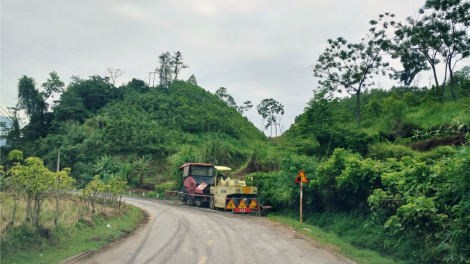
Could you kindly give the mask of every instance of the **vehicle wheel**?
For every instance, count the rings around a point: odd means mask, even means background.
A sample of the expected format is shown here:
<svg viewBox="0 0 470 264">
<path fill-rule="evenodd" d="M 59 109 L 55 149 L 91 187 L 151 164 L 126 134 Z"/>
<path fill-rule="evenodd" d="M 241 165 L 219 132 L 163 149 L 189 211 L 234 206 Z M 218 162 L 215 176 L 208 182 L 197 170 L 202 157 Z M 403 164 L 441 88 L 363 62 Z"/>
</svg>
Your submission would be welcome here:
<svg viewBox="0 0 470 264">
<path fill-rule="evenodd" d="M 202 201 L 197 199 L 195 200 L 195 204 L 197 207 L 201 207 L 202 203 Z"/>
<path fill-rule="evenodd" d="M 189 206 L 193 204 L 190 197 L 186 200 L 186 204 Z"/>
</svg>

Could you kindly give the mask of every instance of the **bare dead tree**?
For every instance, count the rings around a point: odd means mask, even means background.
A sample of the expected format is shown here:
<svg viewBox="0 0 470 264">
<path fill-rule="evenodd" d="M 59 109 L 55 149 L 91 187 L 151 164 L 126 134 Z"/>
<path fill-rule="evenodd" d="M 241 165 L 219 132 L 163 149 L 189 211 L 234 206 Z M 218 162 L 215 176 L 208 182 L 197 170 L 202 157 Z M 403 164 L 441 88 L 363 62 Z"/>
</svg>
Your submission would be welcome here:
<svg viewBox="0 0 470 264">
<path fill-rule="evenodd" d="M 107 68 L 107 72 L 109 73 L 110 77 L 111 80 L 114 85 L 115 83 L 115 82 L 118 77 L 123 75 L 125 73 L 122 70 L 118 69 L 111 68 Z"/>
<path fill-rule="evenodd" d="M 419 84 L 422 78 L 422 75 L 421 74 L 417 74 L 414 79 L 413 81 L 413 85 L 416 89 L 419 88 Z"/>
</svg>

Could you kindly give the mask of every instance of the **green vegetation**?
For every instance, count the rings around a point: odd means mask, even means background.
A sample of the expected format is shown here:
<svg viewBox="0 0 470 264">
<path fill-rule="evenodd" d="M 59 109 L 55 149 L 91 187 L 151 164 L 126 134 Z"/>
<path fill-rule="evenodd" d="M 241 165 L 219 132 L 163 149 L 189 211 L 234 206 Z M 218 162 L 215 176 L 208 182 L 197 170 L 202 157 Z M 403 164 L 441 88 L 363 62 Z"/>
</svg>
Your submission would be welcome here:
<svg viewBox="0 0 470 264">
<path fill-rule="evenodd" d="M 299 113 L 291 127 L 284 132 L 280 123 L 284 110 L 283 105 L 271 98 L 256 105 L 263 122 L 260 131 L 241 114 L 253 107 L 250 100 L 239 106 L 222 86 L 214 95 L 198 86 L 194 74 L 187 81 L 177 80 L 178 73 L 185 67 L 180 53 L 162 53 L 156 70 L 159 80 L 156 86 L 137 79 L 119 87 L 113 85 L 120 72 L 110 68 L 111 78 L 96 76 L 85 79 L 74 77 L 66 89 L 55 72 L 39 91 L 32 77 L 23 76 L 18 82 L 19 103 L 10 116 L 13 126 L 7 137 L 7 146 L 2 148 L 3 153 L 11 153 L 11 160 L 2 155 L 1 164 L 10 172 L 24 173 L 19 169 L 20 149 L 28 161 L 20 166 L 40 168 L 42 182 L 32 193 L 21 181 L 11 193 L 12 200 L 19 201 L 24 193 L 34 207 L 29 215 L 37 221 L 42 203 L 53 196 L 43 196 L 54 183 L 50 170 L 55 168 L 60 150 L 60 167 L 70 167 L 59 172 L 75 179 L 77 188 L 84 188 L 82 198 L 86 205 L 87 214 L 92 216 L 96 206 L 102 210 L 115 207 L 125 185 L 150 192 L 152 196 L 181 187 L 182 177 L 178 167 L 187 162 L 201 162 L 232 167 L 234 171 L 230 176 L 246 177 L 248 183 L 259 187 L 259 195 L 263 204 L 272 206 L 282 221 L 289 224 L 299 216 L 299 186 L 293 180 L 302 168 L 311 182 L 304 186 L 304 222 L 329 239 L 324 242 L 338 244 L 345 255 L 364 263 L 385 262 L 376 253 L 401 263 L 467 263 L 470 258 L 470 146 L 470 65 L 455 72 L 455 67 L 470 57 L 470 40 L 469 35 L 470 3 L 466 1 L 427 0 L 418 18 L 409 18 L 404 23 L 393 21 L 395 15 L 387 13 L 370 22 L 371 28 L 366 39 L 351 43 L 340 37 L 330 41 L 312 70 L 320 82 L 303 113 Z M 376 75 L 388 76 L 404 84 L 390 89 L 375 89 Z M 426 87 L 419 86 L 418 75 L 429 68 L 434 76 Z M 63 91 L 49 113 L 46 101 L 51 93 Z M 403 70 L 392 69 L 386 59 L 390 56 L 401 61 Z M 19 111 L 25 111 L 29 120 L 26 126 L 20 127 Z M 276 137 L 267 137 L 262 133 L 268 128 L 274 129 Z M 353 96 L 337 98 L 337 92 L 347 91 Z M 96 201 L 91 197 L 108 197 L 112 200 Z M 444 78 L 441 83 L 437 78 L 438 70 Z M 446 67 L 435 68 L 440 63 Z"/>
<path fill-rule="evenodd" d="M 32 124 L 33 120 L 19 132 L 21 138 L 15 138 L 13 130 L 7 139 L 9 144 L 5 151 L 17 147 L 29 156 L 40 156 L 45 162 L 46 168 L 52 169 L 56 166 L 59 148 L 61 152 L 60 165 L 72 168 L 71 175 L 80 183 L 90 181 L 96 173 L 105 178 L 112 173 L 128 181 L 130 185 L 142 184 L 144 179 L 148 174 L 152 176 L 168 174 L 167 157 L 175 154 L 192 145 L 196 153 L 191 153 L 201 160 L 209 156 L 235 167 L 243 163 L 247 155 L 246 146 L 253 140 L 265 140 L 265 136 L 233 108 L 228 106 L 214 95 L 192 84 L 181 81 L 173 81 L 167 90 L 160 87 L 150 89 L 142 81 L 134 80 L 126 86 L 115 88 L 107 79 L 94 76 L 87 80 L 75 78 L 61 96 L 59 102 L 50 114 L 54 116 L 49 126 L 42 129 L 44 137 L 28 136 L 30 130 L 41 130 Z M 153 160 L 150 167 L 140 173 L 136 172 L 139 162 L 143 155 Z M 212 155 L 211 151 L 219 151 L 222 157 Z"/>
<path fill-rule="evenodd" d="M 467 97 L 463 97 L 457 102 L 436 103 L 431 105 L 421 102 L 428 91 L 421 89 L 417 91 L 413 106 L 408 106 L 409 96 L 399 87 L 389 91 L 373 90 L 363 93 L 365 113 L 359 126 L 354 118 L 353 98 L 331 99 L 326 92 L 316 93 L 304 113 L 296 118 L 296 122 L 274 145 L 277 155 L 281 155 L 278 169 L 268 172 L 256 172 L 247 176 L 249 182 L 253 176 L 253 185 L 259 186 L 262 203 L 274 206 L 280 214 L 299 220 L 299 186 L 293 180 L 302 168 L 309 180 L 309 184 L 304 184 L 304 222 L 319 227 L 324 231 L 337 235 L 343 241 L 360 248 L 373 250 L 403 263 L 464 263 L 469 258 L 468 251 L 470 240 L 468 227 L 470 223 L 470 204 L 467 198 L 470 179 L 470 150 L 468 143 L 470 136 L 470 105 Z M 395 111 L 401 106 L 407 111 Z"/>
<path fill-rule="evenodd" d="M 336 252 L 358 263 L 370 264 L 381 263 L 398 263 L 390 259 L 382 256 L 381 256 L 376 252 L 371 250 L 365 249 L 351 245 L 350 241 L 343 236 L 339 237 L 335 234 L 328 232 L 315 225 L 307 224 L 301 224 L 296 220 L 281 215 L 273 214 L 269 214 L 268 217 L 272 220 L 294 227 L 295 231 L 312 238 L 327 250 Z M 303 228 L 309 229 L 307 231 Z"/>
<path fill-rule="evenodd" d="M 36 157 L 28 157 L 23 162 L 23 152 L 14 150 L 9 153 L 9 160 L 14 164 L 5 172 L 0 165 L 0 179 L 2 186 L 1 200 L 2 206 L 0 226 L 1 234 L 0 252 L 3 262 L 10 263 L 46 263 L 57 262 L 86 250 L 91 250 L 104 243 L 111 241 L 133 227 L 134 223 L 140 219 L 142 214 L 139 208 L 131 208 L 121 203 L 121 195 L 127 183 L 112 175 L 105 184 L 97 174 L 93 180 L 87 183 L 79 196 L 70 193 L 71 186 L 76 181 L 69 176 L 70 168 L 65 168 L 55 173 L 44 167 L 44 162 Z M 90 239 L 103 243 L 88 243 Z M 62 249 L 59 254 L 51 254 L 58 249 Z M 111 223 L 115 225 L 114 229 L 106 230 L 112 227 Z"/>
<path fill-rule="evenodd" d="M 69 225 L 61 225 L 48 229 L 42 229 L 40 234 L 34 227 L 25 224 L 5 230 L 2 235 L 2 263 L 57 263 L 65 259 L 76 255 L 82 252 L 95 250 L 111 242 L 116 240 L 134 230 L 136 224 L 143 218 L 141 210 L 133 206 L 129 206 L 123 213 L 115 215 L 112 213 L 101 213 L 96 215 L 94 223 L 83 218 Z M 3 250 L 12 250 L 8 253 Z M 9 247 L 15 250 L 7 249 Z M 107 227 L 108 223 L 111 227 Z"/>
</svg>

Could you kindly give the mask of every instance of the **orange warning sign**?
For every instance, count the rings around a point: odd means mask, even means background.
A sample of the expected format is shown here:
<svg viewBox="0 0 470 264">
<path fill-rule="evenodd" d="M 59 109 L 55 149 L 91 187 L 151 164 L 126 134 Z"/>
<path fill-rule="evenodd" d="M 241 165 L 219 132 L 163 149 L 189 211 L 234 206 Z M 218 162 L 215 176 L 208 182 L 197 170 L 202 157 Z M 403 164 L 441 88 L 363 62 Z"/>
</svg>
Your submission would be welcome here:
<svg viewBox="0 0 470 264">
<path fill-rule="evenodd" d="M 247 207 L 244 201 L 245 200 L 241 200 L 238 206 L 238 209 L 246 209 Z"/>
<path fill-rule="evenodd" d="M 259 209 L 259 207 L 256 201 L 254 200 L 253 199 L 249 206 L 250 209 Z"/>
<path fill-rule="evenodd" d="M 301 171 L 298 175 L 295 181 L 295 182 L 302 183 L 308 183 L 308 181 L 302 169 Z"/>
<path fill-rule="evenodd" d="M 233 200 L 231 198 L 226 208 L 227 209 L 236 209 L 236 205 L 235 207 Z"/>
</svg>

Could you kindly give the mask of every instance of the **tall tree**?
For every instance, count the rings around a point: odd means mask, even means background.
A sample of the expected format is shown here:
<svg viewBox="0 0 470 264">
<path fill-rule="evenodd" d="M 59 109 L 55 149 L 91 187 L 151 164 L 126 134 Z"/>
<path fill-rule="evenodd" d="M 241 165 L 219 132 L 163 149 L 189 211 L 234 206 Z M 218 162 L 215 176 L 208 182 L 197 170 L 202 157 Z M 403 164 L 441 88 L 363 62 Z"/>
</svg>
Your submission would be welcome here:
<svg viewBox="0 0 470 264">
<path fill-rule="evenodd" d="M 174 68 L 173 72 L 174 76 L 174 80 L 177 80 L 178 78 L 179 72 L 180 74 L 181 69 L 189 68 L 189 66 L 184 64 L 183 61 L 183 59 L 180 51 L 176 51 L 178 52 L 174 52 L 174 56 L 172 58 L 172 64 Z"/>
<path fill-rule="evenodd" d="M 218 98 L 226 103 L 230 107 L 235 108 L 242 116 L 245 111 L 247 111 L 253 107 L 252 102 L 248 100 L 243 103 L 243 105 L 238 106 L 235 101 L 233 97 L 229 94 L 228 93 L 226 88 L 222 87 L 221 87 L 217 90 L 216 90 L 215 94 Z"/>
<path fill-rule="evenodd" d="M 64 86 L 65 86 L 64 82 L 62 82 L 56 72 L 51 72 L 50 74 L 50 78 L 46 79 L 48 80 L 42 84 L 42 88 L 45 90 L 39 93 L 41 95 L 41 99 L 43 102 L 45 105 L 45 101 L 52 96 L 53 99 L 53 93 L 62 93 L 64 90 Z"/>
<path fill-rule="evenodd" d="M 196 78 L 193 73 L 188 79 L 188 80 L 185 82 L 190 83 L 197 86 L 198 85 L 197 82 Z"/>
<path fill-rule="evenodd" d="M 393 78 L 402 82 L 405 88 L 405 92 L 412 83 L 415 78 L 421 71 L 430 69 L 427 64 L 426 58 L 422 54 L 418 52 L 414 49 L 409 47 L 407 42 L 400 45 L 395 46 L 392 58 L 400 57 L 400 61 L 404 69 L 400 71 L 394 71 Z"/>
<path fill-rule="evenodd" d="M 227 93 L 227 89 L 223 87 L 221 87 L 217 90 L 216 90 L 215 94 L 218 98 L 226 103 L 229 107 L 238 108 L 234 99 L 231 95 Z"/>
<path fill-rule="evenodd" d="M 340 37 L 335 40 L 328 39 L 329 46 L 319 58 L 313 70 L 314 76 L 320 78 L 319 83 L 321 89 L 327 89 L 340 92 L 344 89 L 350 94 L 356 96 L 357 110 L 357 121 L 359 124 L 361 120 L 360 103 L 360 98 L 362 89 L 372 86 L 374 83 L 372 79 L 374 75 L 385 75 L 388 70 L 390 70 L 389 63 L 383 61 L 384 52 L 388 50 L 390 46 L 390 41 L 385 39 L 385 32 L 382 30 L 379 31 L 371 30 L 372 35 L 370 35 L 361 42 L 356 44 L 348 43 L 344 38 Z"/>
<path fill-rule="evenodd" d="M 48 109 L 48 105 L 45 101 L 53 95 L 53 93 L 58 93 L 63 92 L 64 84 L 60 79 L 56 72 L 51 72 L 50 77 L 47 81 L 42 84 L 43 91 L 40 92 L 36 87 L 34 79 L 26 76 L 24 76 L 19 80 L 18 87 L 18 105 L 30 118 L 35 114 L 43 115 Z"/>
<path fill-rule="evenodd" d="M 18 142 L 21 137 L 21 133 L 20 129 L 22 121 L 22 120 L 19 115 L 20 108 L 18 106 L 16 107 L 8 107 L 9 112 L 10 110 L 10 115 L 9 115 L 11 122 L 11 126 L 8 130 L 8 134 L 6 136 L 6 144 L 12 148 L 16 148 L 18 144 Z"/>
<path fill-rule="evenodd" d="M 164 88 L 168 88 L 173 78 L 172 77 L 173 74 L 171 54 L 168 52 L 166 52 L 161 54 L 158 58 L 159 58 L 159 66 L 155 70 L 158 74 L 160 82 L 160 86 Z"/>
<path fill-rule="evenodd" d="M 426 11 L 430 12 L 423 19 L 428 23 L 431 31 L 440 41 L 442 43 L 441 48 L 437 50 L 446 64 L 446 68 L 449 73 L 451 88 L 451 92 L 454 100 L 457 100 L 457 96 L 454 90 L 454 79 L 453 75 L 456 64 L 463 59 L 470 57 L 470 39 L 469 35 L 470 23 L 470 2 L 459 0 L 427 0 L 423 9 L 419 11 L 424 15 Z M 443 98 L 445 84 L 443 84 L 441 92 L 441 98 Z M 448 76 L 446 72 L 444 76 Z"/>
<path fill-rule="evenodd" d="M 433 73 L 434 80 L 436 89 L 439 89 L 440 85 L 438 79 L 436 65 L 440 63 L 440 60 L 438 59 L 439 51 L 442 47 L 443 43 L 432 31 L 430 23 L 420 17 L 416 18 L 408 17 L 407 20 L 408 24 L 406 25 L 397 22 L 397 29 L 395 32 L 396 36 L 396 40 L 401 42 L 408 47 L 419 52 L 426 60 Z"/>
<path fill-rule="evenodd" d="M 244 104 L 236 107 L 236 108 L 238 112 L 239 112 L 242 116 L 244 112 L 247 111 L 253 107 L 252 102 L 248 100 L 243 103 Z"/>
<path fill-rule="evenodd" d="M 284 114 L 284 106 L 275 100 L 271 98 L 267 99 L 263 99 L 261 103 L 257 105 L 257 109 L 259 114 L 263 117 L 263 121 L 267 119 L 267 123 L 263 130 L 268 129 L 266 128 L 271 127 L 270 137 L 271 135 L 272 137 L 272 130 L 274 126 L 276 136 L 277 138 L 277 127 L 279 126 L 280 129 L 280 122 L 278 122 L 279 118 Z"/>
<path fill-rule="evenodd" d="M 373 27 L 369 30 L 373 33 L 382 32 L 384 40 L 386 39 L 389 44 L 388 50 L 386 50 L 393 59 L 400 58 L 400 61 L 403 67 L 403 70 L 397 71 L 392 68 L 393 73 L 389 77 L 404 83 L 405 93 L 407 89 L 411 84 L 415 78 L 421 71 L 430 69 L 427 65 L 426 57 L 422 54 L 413 46 L 409 40 L 398 36 L 395 31 L 400 28 L 402 28 L 402 24 L 388 19 L 393 19 L 396 15 L 389 13 L 380 14 L 378 20 L 371 20 L 370 23 Z M 377 29 L 378 26 L 382 26 L 380 30 Z M 393 32 L 389 32 L 391 28 Z"/>
<path fill-rule="evenodd" d="M 50 124 L 53 118 L 53 114 L 48 112 L 49 104 L 45 101 L 54 95 L 54 93 L 58 93 L 63 91 L 64 83 L 61 81 L 56 72 L 51 72 L 50 77 L 46 82 L 42 84 L 42 91 L 37 89 L 33 78 L 31 78 L 24 76 L 19 80 L 18 87 L 18 105 L 21 110 L 24 110 L 30 121 L 28 125 L 23 130 L 23 135 L 29 140 L 34 140 L 40 137 L 45 137 L 48 132 Z"/>
<path fill-rule="evenodd" d="M 39 93 L 35 86 L 36 86 L 34 79 L 26 76 L 19 79 L 18 88 L 18 105 L 20 109 L 24 110 L 27 116 L 30 117 L 33 115 L 42 111 L 44 107 L 39 104 L 38 98 L 40 98 Z"/>
</svg>

